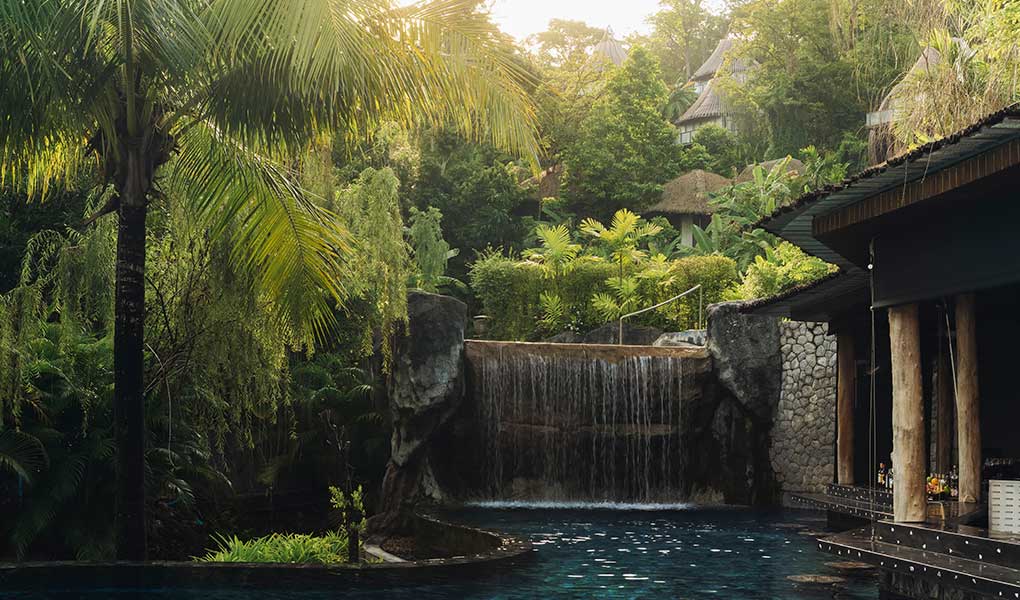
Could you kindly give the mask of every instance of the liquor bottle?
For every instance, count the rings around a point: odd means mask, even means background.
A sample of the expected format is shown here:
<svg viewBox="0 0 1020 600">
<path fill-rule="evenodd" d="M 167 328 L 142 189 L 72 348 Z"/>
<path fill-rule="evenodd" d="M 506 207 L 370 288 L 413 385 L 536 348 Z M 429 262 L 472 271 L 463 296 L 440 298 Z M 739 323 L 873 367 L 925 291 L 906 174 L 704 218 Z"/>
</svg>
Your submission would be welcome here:
<svg viewBox="0 0 1020 600">
<path fill-rule="evenodd" d="M 951 471 L 950 478 L 950 498 L 957 499 L 959 495 L 959 481 L 956 466 L 954 465 Z"/>
<path fill-rule="evenodd" d="M 887 483 L 887 488 L 890 492 L 894 490 L 894 467 L 890 467 L 888 471 L 886 479 Z"/>
<path fill-rule="evenodd" d="M 877 483 L 880 488 L 886 488 L 886 470 L 885 463 L 880 463 L 877 476 Z"/>
</svg>

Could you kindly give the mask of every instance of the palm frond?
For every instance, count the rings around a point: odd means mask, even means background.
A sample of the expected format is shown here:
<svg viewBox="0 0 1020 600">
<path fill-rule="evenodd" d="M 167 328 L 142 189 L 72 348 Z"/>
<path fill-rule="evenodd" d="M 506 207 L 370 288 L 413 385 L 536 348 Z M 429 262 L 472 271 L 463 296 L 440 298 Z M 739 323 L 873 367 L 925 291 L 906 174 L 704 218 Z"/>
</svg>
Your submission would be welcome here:
<svg viewBox="0 0 1020 600">
<path fill-rule="evenodd" d="M 353 259 L 354 245 L 348 233 L 333 214 L 312 202 L 278 163 L 252 151 L 236 140 L 207 124 L 195 124 L 179 140 L 179 157 L 171 163 L 170 184 L 217 233 L 228 236 L 234 251 L 232 255 L 237 264 L 253 276 L 261 291 L 280 305 L 294 324 L 309 327 L 321 337 L 333 318 L 334 302 L 343 302 L 348 294 L 345 283 L 350 273 L 349 260 Z"/>
<path fill-rule="evenodd" d="M 42 443 L 35 437 L 23 432 L 12 430 L 0 431 L 0 469 L 8 470 L 18 475 L 27 483 L 31 483 L 35 474 L 48 467 L 49 461 Z"/>
<path fill-rule="evenodd" d="M 205 20 L 214 41 L 212 56 L 227 57 L 212 64 L 202 79 L 209 85 L 202 102 L 204 114 L 224 130 L 249 144 L 287 145 L 296 150 L 321 128 L 360 136 L 385 119 L 408 125 L 451 124 L 469 137 L 486 137 L 496 145 L 534 161 L 537 154 L 535 111 L 527 93 L 528 76 L 513 58 L 513 51 L 474 0 L 437 0 L 401 7 L 385 0 L 292 0 L 286 3 L 266 0 L 218 0 L 205 12 Z"/>
</svg>

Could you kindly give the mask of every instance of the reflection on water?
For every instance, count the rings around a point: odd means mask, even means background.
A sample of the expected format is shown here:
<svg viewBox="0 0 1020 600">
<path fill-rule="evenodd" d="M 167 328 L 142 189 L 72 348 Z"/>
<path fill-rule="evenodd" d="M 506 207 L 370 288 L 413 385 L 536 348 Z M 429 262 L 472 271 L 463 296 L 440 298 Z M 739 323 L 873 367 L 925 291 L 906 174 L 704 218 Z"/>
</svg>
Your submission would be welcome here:
<svg viewBox="0 0 1020 600">
<path fill-rule="evenodd" d="M 824 527 L 824 518 L 812 513 L 763 513 L 734 509 L 638 510 L 554 509 L 542 504 L 525 509 L 474 508 L 445 515 L 449 518 L 467 524 L 531 538 L 535 547 L 533 560 L 503 572 L 479 574 L 468 579 L 417 581 L 414 585 L 378 584 L 369 589 L 342 587 L 332 591 L 306 591 L 295 585 L 286 590 L 229 591 L 223 590 L 55 590 L 10 596 L 22 600 L 133 598 L 227 600 L 313 600 L 335 598 L 414 600 L 449 599 L 501 599 L 652 598 L 756 600 L 874 599 L 878 597 L 874 574 L 842 574 L 824 564 L 833 558 L 816 551 L 812 537 Z M 838 584 L 795 584 L 787 577 L 799 575 L 828 575 L 846 579 Z"/>
</svg>

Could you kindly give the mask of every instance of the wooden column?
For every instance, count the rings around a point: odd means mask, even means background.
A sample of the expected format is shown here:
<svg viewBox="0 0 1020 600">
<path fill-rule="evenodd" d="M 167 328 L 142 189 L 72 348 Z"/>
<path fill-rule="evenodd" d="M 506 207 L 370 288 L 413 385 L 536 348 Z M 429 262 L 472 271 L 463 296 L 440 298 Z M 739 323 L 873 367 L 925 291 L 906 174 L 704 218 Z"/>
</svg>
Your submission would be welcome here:
<svg viewBox="0 0 1020 600">
<path fill-rule="evenodd" d="M 955 400 L 954 391 L 954 381 L 947 341 L 943 326 L 943 335 L 939 343 L 942 349 L 940 353 L 936 376 L 937 383 L 936 400 L 937 421 L 936 436 L 936 473 L 949 473 L 953 468 L 952 453 L 952 442 L 955 428 L 954 409 Z"/>
<path fill-rule="evenodd" d="M 963 294 L 956 298 L 956 331 L 957 349 L 956 355 L 957 369 L 956 388 L 958 437 L 960 502 L 978 502 L 981 497 L 982 453 L 982 440 L 980 424 L 977 346 L 975 312 L 975 296 L 971 294 Z"/>
<path fill-rule="evenodd" d="M 854 485 L 854 414 L 853 407 L 856 388 L 856 371 L 854 339 L 852 333 L 840 333 L 837 337 L 838 376 L 837 391 L 837 483 L 841 485 Z"/>
<path fill-rule="evenodd" d="M 889 308 L 889 322 L 891 353 L 893 410 L 894 521 L 899 522 L 925 522 L 927 509 L 926 484 L 924 409 L 921 366 L 919 311 L 916 303 Z"/>
</svg>

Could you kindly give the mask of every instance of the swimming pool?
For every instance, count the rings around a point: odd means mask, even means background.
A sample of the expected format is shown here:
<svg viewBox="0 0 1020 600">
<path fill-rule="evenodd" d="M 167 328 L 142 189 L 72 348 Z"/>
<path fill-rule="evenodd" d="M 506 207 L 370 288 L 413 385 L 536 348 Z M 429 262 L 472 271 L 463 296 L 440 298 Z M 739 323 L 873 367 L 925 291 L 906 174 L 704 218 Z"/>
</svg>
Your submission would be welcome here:
<svg viewBox="0 0 1020 600">
<path fill-rule="evenodd" d="M 760 512 L 742 509 L 688 508 L 669 510 L 490 507 L 444 513 L 449 520 L 529 538 L 535 546 L 533 559 L 506 571 L 485 572 L 471 578 L 420 580 L 406 586 L 395 583 L 365 587 L 339 587 L 331 591 L 304 591 L 299 589 L 234 591 L 213 589 L 60 589 L 56 581 L 47 591 L 13 594 L 15 599 L 52 600 L 147 597 L 162 600 L 202 599 L 207 600 L 324 600 L 328 598 L 435 600 L 471 599 L 488 600 L 603 598 L 621 599 L 642 598 L 758 600 L 811 600 L 815 599 L 872 600 L 879 597 L 874 575 L 841 573 L 824 563 L 833 559 L 815 550 L 813 533 L 824 528 L 824 516 L 805 512 Z M 826 575 L 843 577 L 846 581 L 835 584 L 803 584 L 787 579 L 799 575 Z"/>
</svg>

